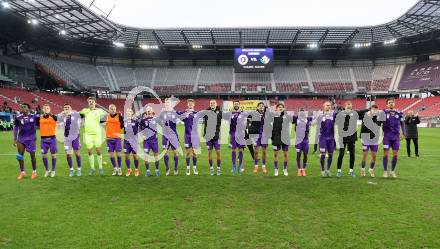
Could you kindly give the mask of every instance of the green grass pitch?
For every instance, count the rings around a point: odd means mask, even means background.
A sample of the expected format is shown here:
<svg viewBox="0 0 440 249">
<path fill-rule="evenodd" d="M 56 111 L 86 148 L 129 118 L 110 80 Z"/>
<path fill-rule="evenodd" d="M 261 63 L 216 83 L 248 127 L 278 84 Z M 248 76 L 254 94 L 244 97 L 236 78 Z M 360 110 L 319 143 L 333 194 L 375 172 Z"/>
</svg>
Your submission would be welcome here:
<svg viewBox="0 0 440 249">
<path fill-rule="evenodd" d="M 251 172 L 253 163 L 247 150 L 245 156 L 245 171 L 243 176 L 230 176 L 230 151 L 227 145 L 222 145 L 223 176 L 209 176 L 206 147 L 199 157 L 199 176 L 184 176 L 185 159 L 180 157 L 180 176 L 165 176 L 161 160 L 162 177 L 112 177 L 109 161 L 105 152 L 106 176 L 87 176 L 89 162 L 83 153 L 83 177 L 69 178 L 63 148 L 60 144 L 57 178 L 44 179 L 41 155 L 37 153 L 38 171 L 41 177 L 36 180 L 29 180 L 30 166 L 28 154 L 25 159 L 28 178 L 22 181 L 17 181 L 18 167 L 12 142 L 12 133 L 6 132 L 0 133 L 0 248 L 440 248 L 440 131 L 435 129 L 420 129 L 420 159 L 406 158 L 405 150 L 401 150 L 397 170 L 399 179 L 363 178 L 359 176 L 360 154 L 361 146 L 357 143 L 356 173 L 358 177 L 353 179 L 348 176 L 348 156 L 344 158 L 343 177 L 324 179 L 320 177 L 320 168 L 317 155 L 310 155 L 309 174 L 306 178 L 296 177 L 294 148 L 290 148 L 289 177 L 273 177 L 272 148 L 268 149 L 268 162 L 269 176 L 255 175 Z M 376 170 L 377 177 L 382 174 L 382 156 L 380 151 Z M 336 157 L 331 168 L 334 176 L 336 165 Z"/>
</svg>

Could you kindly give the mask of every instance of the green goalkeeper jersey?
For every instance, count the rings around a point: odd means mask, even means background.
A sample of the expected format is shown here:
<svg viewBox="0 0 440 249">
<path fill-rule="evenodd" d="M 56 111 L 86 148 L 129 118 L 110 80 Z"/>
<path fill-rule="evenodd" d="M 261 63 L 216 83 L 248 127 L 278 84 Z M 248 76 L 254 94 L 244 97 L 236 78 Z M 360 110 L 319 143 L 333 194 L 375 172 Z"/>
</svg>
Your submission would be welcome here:
<svg viewBox="0 0 440 249">
<path fill-rule="evenodd" d="M 101 133 L 101 124 L 100 126 L 101 121 L 105 118 L 106 114 L 107 113 L 103 110 L 99 108 L 94 109 L 86 108 L 85 108 L 80 111 L 80 115 L 85 118 L 84 119 L 84 125 L 85 129 L 84 130 L 85 134 L 90 135 L 100 135 Z"/>
</svg>

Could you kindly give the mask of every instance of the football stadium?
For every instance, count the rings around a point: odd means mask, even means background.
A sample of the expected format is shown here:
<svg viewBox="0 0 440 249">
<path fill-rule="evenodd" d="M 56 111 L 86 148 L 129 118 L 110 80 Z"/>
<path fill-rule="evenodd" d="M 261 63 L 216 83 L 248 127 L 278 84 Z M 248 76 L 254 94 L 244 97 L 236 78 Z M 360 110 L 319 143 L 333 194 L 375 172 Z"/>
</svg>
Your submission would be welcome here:
<svg viewBox="0 0 440 249">
<path fill-rule="evenodd" d="M 364 1 L 353 0 L 311 1 L 201 1 L 7 0 L 0 0 L 0 234 L 0 248 L 440 248 L 440 0 Z"/>
</svg>

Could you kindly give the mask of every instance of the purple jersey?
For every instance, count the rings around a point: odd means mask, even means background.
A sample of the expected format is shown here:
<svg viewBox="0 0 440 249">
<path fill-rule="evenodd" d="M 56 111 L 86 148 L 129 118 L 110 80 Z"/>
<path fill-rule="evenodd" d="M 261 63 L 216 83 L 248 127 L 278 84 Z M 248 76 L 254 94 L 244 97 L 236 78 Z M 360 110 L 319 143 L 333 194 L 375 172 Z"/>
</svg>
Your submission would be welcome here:
<svg viewBox="0 0 440 249">
<path fill-rule="evenodd" d="M 395 110 L 386 109 L 384 112 L 386 119 L 384 123 L 383 124 L 383 129 L 384 137 L 391 138 L 396 138 L 398 139 L 400 135 L 400 129 L 403 128 L 402 124 L 404 121 L 403 113 L 401 111 Z"/>
<path fill-rule="evenodd" d="M 163 128 L 163 138 L 168 138 L 172 135 L 177 134 L 177 125 L 176 125 L 178 117 L 177 113 L 173 111 L 165 111 L 160 114 L 159 119 Z"/>
<path fill-rule="evenodd" d="M 155 117 L 143 117 L 139 122 L 139 126 L 141 134 L 144 140 L 157 140 L 157 123 L 158 125 L 157 118 Z"/>
<path fill-rule="evenodd" d="M 336 114 L 332 112 L 327 112 L 329 113 L 324 113 L 318 117 L 318 119 L 320 122 L 320 128 L 319 133 L 320 139 L 328 140 L 330 139 L 334 139 L 334 137 L 335 131 L 334 133 L 335 118 Z"/>
<path fill-rule="evenodd" d="M 262 134 L 264 130 L 264 124 L 265 114 L 266 113 L 262 112 L 257 111 L 257 113 L 260 117 L 259 133 L 260 134 Z"/>
<path fill-rule="evenodd" d="M 39 115 L 37 114 L 30 114 L 26 116 L 22 115 L 18 115 L 15 119 L 14 124 L 14 140 L 18 140 L 21 144 L 24 141 L 31 141 L 29 140 L 35 141 L 36 139 L 36 134 L 37 126 Z"/>
<path fill-rule="evenodd" d="M 185 136 L 191 136 L 193 124 L 195 117 L 197 114 L 197 112 L 193 110 L 189 110 L 189 109 L 184 112 L 177 112 L 177 113 L 180 117 L 180 119 L 184 122 L 185 132 Z"/>
<path fill-rule="evenodd" d="M 124 118 L 124 139 L 126 140 L 130 140 L 137 139 L 138 129 L 139 123 L 137 119 L 133 118 L 129 119 L 130 118 L 126 118 L 125 120 Z"/>
<path fill-rule="evenodd" d="M 312 117 L 301 118 L 297 116 L 293 116 L 293 121 L 291 122 L 295 125 L 295 129 L 296 139 L 295 144 L 299 144 L 303 142 L 304 141 L 308 141 L 309 134 L 312 121 Z"/>
<path fill-rule="evenodd" d="M 71 138 L 72 140 L 76 139 L 79 135 L 80 134 L 81 120 L 80 114 L 77 112 L 73 112 L 69 115 L 66 115 L 62 114 L 58 115 L 58 121 L 64 123 L 64 137 L 67 138 Z"/>
<path fill-rule="evenodd" d="M 246 133 L 245 135 L 246 129 L 247 119 L 243 118 L 242 113 L 241 111 L 234 111 L 230 113 L 230 142 L 231 148 L 235 149 L 236 148 L 243 148 L 246 143 L 245 139 L 246 135 Z"/>
<path fill-rule="evenodd" d="M 241 118 L 241 111 L 233 111 L 232 113 L 231 111 L 230 128 L 230 132 L 231 136 L 233 134 L 235 135 L 237 128 L 237 126 L 239 118 Z"/>
</svg>

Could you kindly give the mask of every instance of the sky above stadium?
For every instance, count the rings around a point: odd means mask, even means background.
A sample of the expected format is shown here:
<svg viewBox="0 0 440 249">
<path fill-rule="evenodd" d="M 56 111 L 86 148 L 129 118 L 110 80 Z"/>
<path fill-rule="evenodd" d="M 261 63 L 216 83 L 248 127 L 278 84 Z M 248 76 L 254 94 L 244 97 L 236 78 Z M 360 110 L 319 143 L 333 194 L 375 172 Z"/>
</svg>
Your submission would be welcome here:
<svg viewBox="0 0 440 249">
<path fill-rule="evenodd" d="M 109 13 L 113 6 L 116 5 L 109 18 L 115 22 L 129 26 L 149 28 L 184 27 L 249 27 L 272 26 L 365 26 L 381 24 L 394 20 L 403 14 L 415 4 L 418 0 L 291 0 L 223 0 L 219 1 L 197 0 L 95 0 L 91 9 L 98 13 Z M 78 0 L 88 7 L 93 0 Z"/>
</svg>

